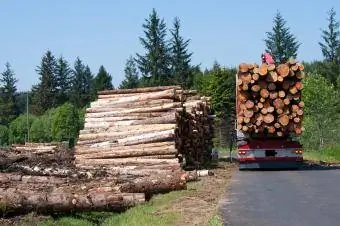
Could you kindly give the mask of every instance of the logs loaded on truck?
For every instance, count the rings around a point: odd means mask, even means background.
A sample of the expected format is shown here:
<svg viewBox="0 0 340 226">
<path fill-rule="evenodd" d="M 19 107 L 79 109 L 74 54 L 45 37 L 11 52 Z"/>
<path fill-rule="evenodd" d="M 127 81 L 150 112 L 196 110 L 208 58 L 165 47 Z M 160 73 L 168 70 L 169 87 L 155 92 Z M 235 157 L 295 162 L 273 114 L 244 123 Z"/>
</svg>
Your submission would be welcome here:
<svg viewBox="0 0 340 226">
<path fill-rule="evenodd" d="M 238 149 L 238 155 L 241 163 L 241 167 L 256 167 L 260 165 L 267 165 L 261 163 L 271 163 L 274 161 L 281 162 L 281 161 L 294 163 L 302 161 L 302 156 L 301 145 L 297 142 L 292 141 L 292 138 L 300 135 L 303 131 L 302 124 L 304 104 L 301 93 L 303 86 L 302 80 L 305 76 L 303 65 L 291 58 L 288 62 L 276 65 L 264 63 L 260 65 L 243 63 L 239 65 L 236 81 L 236 99 L 237 119 Z M 280 165 L 276 163 L 272 164 L 266 164 L 274 167 Z"/>
</svg>

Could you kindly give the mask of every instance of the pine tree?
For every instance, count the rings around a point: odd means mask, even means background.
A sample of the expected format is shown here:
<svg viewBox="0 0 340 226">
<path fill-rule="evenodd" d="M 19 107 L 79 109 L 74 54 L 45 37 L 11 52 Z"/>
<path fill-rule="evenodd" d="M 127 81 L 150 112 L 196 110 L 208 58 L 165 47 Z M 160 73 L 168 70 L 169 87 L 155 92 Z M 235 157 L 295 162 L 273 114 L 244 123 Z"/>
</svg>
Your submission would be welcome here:
<svg viewBox="0 0 340 226">
<path fill-rule="evenodd" d="M 145 38 L 140 37 L 141 44 L 145 48 L 146 52 L 144 55 L 137 54 L 137 60 L 138 67 L 144 78 L 150 86 L 163 85 L 168 84 L 172 82 L 170 76 L 170 62 L 169 49 L 168 44 L 165 39 L 166 37 L 166 25 L 164 19 L 160 19 L 154 8 L 149 16 L 149 19 L 146 19 L 144 24 L 141 26 L 144 28 Z"/>
<path fill-rule="evenodd" d="M 124 71 L 125 73 L 125 78 L 122 82 L 119 87 L 121 89 L 128 89 L 137 88 L 139 84 L 139 81 L 137 68 L 134 60 L 132 56 L 131 56 L 127 59 Z"/>
<path fill-rule="evenodd" d="M 74 105 L 78 107 L 84 107 L 91 99 L 91 92 L 90 94 L 91 89 L 93 76 L 91 72 L 89 67 L 84 65 L 82 61 L 81 61 L 78 56 L 74 64 L 72 83 L 71 100 Z"/>
<path fill-rule="evenodd" d="M 329 17 L 328 20 L 329 24 L 327 29 L 322 30 L 322 38 L 323 42 L 319 42 L 320 47 L 325 60 L 329 62 L 335 62 L 340 63 L 340 34 L 339 25 L 340 27 L 339 21 L 336 21 L 336 11 L 332 7 L 328 13 Z"/>
<path fill-rule="evenodd" d="M 60 105 L 68 101 L 71 87 L 71 80 L 72 70 L 70 67 L 68 62 L 67 62 L 62 56 L 58 59 L 56 68 L 57 94 L 57 101 L 58 105 Z"/>
<path fill-rule="evenodd" d="M 171 31 L 171 57 L 172 71 L 172 75 L 177 84 L 180 84 L 184 88 L 188 88 L 192 86 L 193 82 L 193 75 L 190 64 L 191 60 L 192 53 L 188 53 L 188 47 L 190 40 L 185 40 L 181 37 L 179 33 L 180 29 L 180 20 L 176 17 L 174 21 L 173 29 Z"/>
<path fill-rule="evenodd" d="M 1 74 L 0 82 L 3 84 L 0 87 L 0 124 L 7 125 L 15 118 L 18 116 L 18 108 L 16 102 L 16 96 L 17 91 L 16 84 L 18 80 L 15 77 L 14 71 L 11 68 L 10 64 L 7 62 L 5 65 L 6 69 Z"/>
<path fill-rule="evenodd" d="M 290 28 L 286 26 L 286 22 L 282 16 L 280 12 L 277 12 L 274 19 L 274 25 L 271 32 L 266 32 L 267 38 L 265 39 L 266 51 L 273 55 L 276 62 L 279 63 L 287 61 L 290 58 L 296 58 L 300 44 L 296 39 L 296 37 L 290 32 Z"/>
<path fill-rule="evenodd" d="M 33 87 L 34 99 L 36 111 L 37 114 L 42 114 L 48 109 L 56 107 L 58 103 L 57 86 L 58 82 L 56 77 L 57 67 L 57 62 L 51 51 L 47 51 L 45 55 L 42 58 L 40 66 L 38 66 L 36 70 L 40 77 L 40 83 L 36 86 Z"/>
<path fill-rule="evenodd" d="M 97 92 L 103 90 L 109 89 L 113 89 L 112 81 L 112 77 L 106 70 L 103 65 L 101 65 L 97 74 L 95 78 L 94 78 L 92 90 L 93 95 L 96 96 Z"/>
</svg>

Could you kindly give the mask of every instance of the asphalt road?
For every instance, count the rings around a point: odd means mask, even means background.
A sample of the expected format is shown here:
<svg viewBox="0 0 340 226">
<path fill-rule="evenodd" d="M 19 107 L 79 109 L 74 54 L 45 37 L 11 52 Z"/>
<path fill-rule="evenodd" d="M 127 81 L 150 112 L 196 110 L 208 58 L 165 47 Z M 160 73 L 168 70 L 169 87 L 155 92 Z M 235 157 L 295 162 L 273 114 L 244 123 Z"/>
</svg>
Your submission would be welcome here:
<svg viewBox="0 0 340 226">
<path fill-rule="evenodd" d="M 239 226 L 299 226 L 335 226 L 340 225 L 340 169 L 336 170 L 310 170 L 288 171 L 237 171 L 232 175 L 231 189 L 228 193 L 228 197 L 221 201 L 221 214 L 226 225 Z"/>
</svg>

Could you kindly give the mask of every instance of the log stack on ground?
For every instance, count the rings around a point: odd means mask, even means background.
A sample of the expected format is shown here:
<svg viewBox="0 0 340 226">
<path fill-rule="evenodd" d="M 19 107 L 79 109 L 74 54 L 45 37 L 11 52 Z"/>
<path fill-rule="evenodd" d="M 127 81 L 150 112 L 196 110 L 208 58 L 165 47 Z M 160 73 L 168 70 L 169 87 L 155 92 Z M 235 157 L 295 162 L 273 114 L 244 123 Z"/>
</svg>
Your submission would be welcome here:
<svg viewBox="0 0 340 226">
<path fill-rule="evenodd" d="M 243 63 L 239 65 L 237 76 L 237 129 L 246 133 L 250 133 L 261 136 L 275 136 L 282 137 L 292 133 L 298 135 L 302 133 L 302 128 L 303 108 L 304 104 L 301 98 L 301 91 L 303 87 L 302 79 L 304 78 L 304 66 L 292 59 L 286 63 L 277 65 L 271 64 L 262 64 L 260 65 Z"/>
<path fill-rule="evenodd" d="M 70 161 L 73 157 L 73 151 L 67 148 L 63 149 L 59 148 L 53 153 L 26 153 L 4 150 L 0 150 L 0 207 L 0 212 L 2 215 L 11 214 L 26 213 L 32 211 L 43 212 L 47 213 L 51 212 L 88 211 L 96 210 L 121 211 L 132 206 L 145 202 L 154 194 L 167 192 L 186 188 L 186 181 L 189 179 L 187 173 L 180 171 L 140 171 L 133 173 L 126 169 L 128 173 L 124 173 L 111 171 L 80 169 L 75 167 Z"/>
<path fill-rule="evenodd" d="M 185 159 L 186 164 L 201 164 L 203 153 L 212 147 L 212 130 L 213 120 L 211 116 L 209 99 L 198 95 L 196 91 L 186 91 L 177 86 L 161 86 L 144 88 L 109 90 L 98 92 L 98 100 L 94 101 L 86 111 L 84 129 L 80 133 L 75 150 L 76 166 L 84 168 L 104 168 L 124 172 L 128 169 L 132 171 L 149 170 L 181 170 L 181 160 Z"/>
</svg>

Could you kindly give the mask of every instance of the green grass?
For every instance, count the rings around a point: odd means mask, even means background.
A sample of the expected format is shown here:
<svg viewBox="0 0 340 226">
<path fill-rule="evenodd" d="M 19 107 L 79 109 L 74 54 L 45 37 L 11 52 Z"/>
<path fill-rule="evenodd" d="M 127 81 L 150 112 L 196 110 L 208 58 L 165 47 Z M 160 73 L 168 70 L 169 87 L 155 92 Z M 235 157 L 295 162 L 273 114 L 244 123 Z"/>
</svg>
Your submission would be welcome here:
<svg viewBox="0 0 340 226">
<path fill-rule="evenodd" d="M 208 225 L 209 226 L 222 226 L 223 224 L 221 217 L 219 215 L 215 215 L 209 220 Z"/>
<path fill-rule="evenodd" d="M 316 151 L 305 151 L 304 154 L 304 158 L 308 160 L 316 161 L 333 162 L 331 163 L 340 162 L 340 145 L 336 145 L 322 150 Z"/>
<path fill-rule="evenodd" d="M 161 211 L 168 205 L 173 201 L 187 194 L 190 190 L 183 190 L 181 191 L 174 191 L 166 194 L 160 195 L 155 195 L 148 203 L 134 207 L 121 214 L 105 212 L 99 212 L 79 213 L 67 216 L 60 216 L 55 218 L 42 221 L 37 225 L 42 226 L 56 226 L 54 225 L 63 226 L 80 226 L 99 225 L 108 226 L 112 225 L 127 226 L 141 226 L 158 225 L 156 226 L 170 225 L 179 217 L 178 213 L 171 211 Z"/>
</svg>

